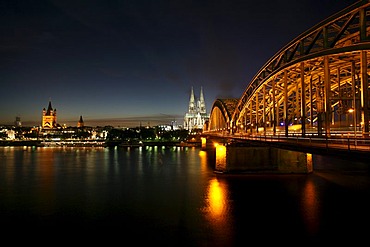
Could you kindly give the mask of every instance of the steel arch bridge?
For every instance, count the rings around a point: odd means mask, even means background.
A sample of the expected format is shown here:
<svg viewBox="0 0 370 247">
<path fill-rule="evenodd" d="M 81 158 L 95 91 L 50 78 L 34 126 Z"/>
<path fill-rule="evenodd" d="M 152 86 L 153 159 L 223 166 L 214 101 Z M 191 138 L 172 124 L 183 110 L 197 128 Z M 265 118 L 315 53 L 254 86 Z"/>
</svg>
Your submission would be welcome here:
<svg viewBox="0 0 370 247">
<path fill-rule="evenodd" d="M 206 132 L 215 132 L 226 131 L 239 134 L 282 134 L 287 136 L 292 134 L 304 136 L 309 135 L 328 136 L 345 133 L 350 135 L 369 136 L 369 101 L 370 21 L 370 0 L 358 2 L 335 14 L 303 33 L 276 53 L 258 72 L 248 84 L 240 99 L 217 99 L 213 104 Z"/>
</svg>

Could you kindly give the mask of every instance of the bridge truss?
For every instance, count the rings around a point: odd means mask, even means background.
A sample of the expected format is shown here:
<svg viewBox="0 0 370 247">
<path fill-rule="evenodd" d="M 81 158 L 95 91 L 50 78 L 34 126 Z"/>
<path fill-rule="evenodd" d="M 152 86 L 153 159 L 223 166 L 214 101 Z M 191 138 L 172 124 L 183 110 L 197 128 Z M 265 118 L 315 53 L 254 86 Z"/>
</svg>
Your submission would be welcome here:
<svg viewBox="0 0 370 247">
<path fill-rule="evenodd" d="M 225 107 L 226 100 L 216 100 L 212 108 L 208 130 L 213 131 L 227 130 L 232 133 L 259 134 L 283 134 L 287 136 L 291 134 L 328 136 L 342 133 L 354 135 L 369 136 L 369 97 L 370 25 L 370 0 L 358 2 L 339 12 L 318 24 L 302 34 L 275 54 L 260 70 L 248 85 L 241 98 L 236 101 L 231 99 L 228 102 L 230 107 Z"/>
</svg>

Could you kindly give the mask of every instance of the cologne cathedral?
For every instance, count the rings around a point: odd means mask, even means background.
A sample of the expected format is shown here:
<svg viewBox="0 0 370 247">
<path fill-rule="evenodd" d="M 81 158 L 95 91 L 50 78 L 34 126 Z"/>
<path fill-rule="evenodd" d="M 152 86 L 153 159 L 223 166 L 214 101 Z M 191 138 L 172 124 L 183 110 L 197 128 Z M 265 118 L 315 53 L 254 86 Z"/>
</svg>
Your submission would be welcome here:
<svg viewBox="0 0 370 247">
<path fill-rule="evenodd" d="M 195 95 L 194 94 L 193 88 L 192 86 L 191 91 L 191 92 L 188 111 L 185 115 L 184 120 L 184 129 L 190 131 L 193 129 L 203 129 L 204 126 L 206 122 L 208 122 L 209 118 L 209 114 L 207 114 L 206 109 L 205 102 L 203 94 L 203 90 L 201 86 L 199 99 L 196 99 Z"/>
</svg>

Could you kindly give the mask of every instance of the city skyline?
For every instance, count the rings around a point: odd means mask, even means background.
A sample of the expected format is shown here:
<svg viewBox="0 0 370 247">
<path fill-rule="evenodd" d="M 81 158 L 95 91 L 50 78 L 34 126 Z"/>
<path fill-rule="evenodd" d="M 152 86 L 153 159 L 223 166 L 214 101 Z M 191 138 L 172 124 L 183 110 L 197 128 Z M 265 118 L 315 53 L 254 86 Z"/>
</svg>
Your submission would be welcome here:
<svg viewBox="0 0 370 247">
<path fill-rule="evenodd" d="M 157 115 L 135 116 L 110 118 L 100 119 L 90 119 L 87 121 L 84 120 L 85 125 L 93 127 L 98 126 L 103 126 L 126 127 L 151 126 L 164 125 L 175 125 L 182 126 L 184 119 L 184 115 L 169 115 L 161 113 Z M 20 115 L 14 116 L 14 120 L 6 123 L 0 123 L 0 125 L 10 125 L 33 126 L 42 126 L 42 109 L 39 115 L 39 120 L 33 121 L 23 121 Z M 76 119 L 66 120 L 62 118 L 62 123 L 57 119 L 57 124 L 64 126 L 77 126 L 79 121 L 81 117 L 85 119 L 83 115 L 78 115 L 80 116 L 76 116 Z M 56 108 L 54 108 L 58 113 L 59 114 L 59 110 Z M 54 103 L 50 101 L 53 104 Z"/>
<path fill-rule="evenodd" d="M 179 126 L 183 126 L 185 115 L 169 115 L 162 113 L 158 115 L 149 115 L 141 117 L 112 118 L 110 119 L 89 119 L 88 126 L 104 126 L 109 125 L 117 127 L 130 127 L 147 126 L 168 125 Z M 47 110 L 50 107 L 58 113 L 60 111 L 55 107 L 53 105 L 51 98 L 48 102 L 48 106 L 45 106 L 41 111 L 40 117 L 40 121 L 31 121 L 23 123 L 21 118 L 19 115 L 15 116 L 14 121 L 10 123 L 6 123 L 5 125 L 28 126 L 42 126 L 43 120 L 43 112 Z M 77 120 L 66 121 L 62 122 L 56 121 L 56 124 L 63 126 L 73 126 L 78 125 L 79 121 L 83 119 L 83 115 L 80 115 Z M 197 101 L 203 92 L 202 93 L 202 88 L 198 95 L 194 94 L 193 89 L 193 94 L 188 97 L 191 101 L 192 95 Z M 188 101 L 189 105 L 191 103 Z M 59 117 L 57 115 L 57 120 Z"/>
<path fill-rule="evenodd" d="M 12 124 L 18 115 L 24 124 L 41 123 L 42 110 L 50 100 L 58 112 L 59 124 L 76 125 L 81 115 L 87 125 L 137 126 L 141 123 L 154 125 L 158 122 L 169 123 L 172 119 L 182 124 L 184 115 L 187 111 L 192 86 L 196 95 L 202 86 L 208 114 L 216 98 L 240 98 L 248 83 L 268 59 L 297 36 L 328 17 L 357 1 L 347 1 L 335 2 L 327 0 L 319 1 L 267 1 L 259 2 L 237 1 L 202 1 L 198 2 L 154 1 L 117 2 L 113 1 L 69 1 L 47 0 L 26 1 L 22 0 L 6 0 L 1 2 L 2 20 L 0 47 L 0 68 L 2 95 L 0 102 L 0 124 Z"/>
</svg>

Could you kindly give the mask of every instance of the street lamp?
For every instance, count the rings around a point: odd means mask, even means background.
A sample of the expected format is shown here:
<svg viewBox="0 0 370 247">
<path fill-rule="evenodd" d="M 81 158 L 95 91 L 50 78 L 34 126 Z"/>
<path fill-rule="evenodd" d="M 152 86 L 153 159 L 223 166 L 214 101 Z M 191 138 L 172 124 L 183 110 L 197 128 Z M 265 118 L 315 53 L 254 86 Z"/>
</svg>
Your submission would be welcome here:
<svg viewBox="0 0 370 247">
<path fill-rule="evenodd" d="M 353 113 L 353 118 L 354 128 L 354 132 L 355 142 L 357 145 L 356 128 L 357 122 L 355 109 L 353 108 L 352 108 L 348 109 L 348 111 L 349 113 Z"/>
</svg>

